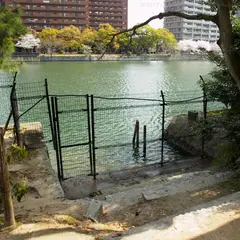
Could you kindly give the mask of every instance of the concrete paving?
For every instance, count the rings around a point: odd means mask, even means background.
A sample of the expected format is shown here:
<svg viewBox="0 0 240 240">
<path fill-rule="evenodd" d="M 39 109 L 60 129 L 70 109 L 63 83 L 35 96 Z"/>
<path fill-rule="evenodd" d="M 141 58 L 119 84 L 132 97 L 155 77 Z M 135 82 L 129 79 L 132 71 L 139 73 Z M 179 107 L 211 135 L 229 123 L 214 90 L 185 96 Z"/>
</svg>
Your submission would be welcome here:
<svg viewBox="0 0 240 240">
<path fill-rule="evenodd" d="M 120 236 L 109 236 L 104 238 L 104 240 L 181 240 L 236 240 L 240 240 L 240 192 L 238 192 L 194 207 L 187 210 L 184 214 L 168 216 L 157 221 L 127 231 Z M 97 239 L 93 236 L 75 232 L 70 229 L 56 229 L 53 231 L 47 229 L 44 233 L 40 232 L 35 232 L 29 233 L 25 227 L 25 234 L 18 234 L 14 236 L 14 234 L 9 238 L 4 238 L 4 240 L 92 240 Z M 33 227 L 29 225 L 29 231 L 31 232 Z"/>
<path fill-rule="evenodd" d="M 29 238 L 29 240 L 94 240 L 95 238 L 91 236 L 86 235 L 74 232 L 65 232 L 63 233 L 57 233 L 49 235 L 41 236 L 37 237 L 39 236 Z"/>
<path fill-rule="evenodd" d="M 199 239 L 203 240 L 207 239 L 230 240 L 240 239 L 240 192 L 235 193 L 207 203 L 196 206 L 193 208 L 189 209 L 187 213 L 174 216 L 170 216 L 131 230 L 126 232 L 121 237 L 108 237 L 103 240 L 159 240 L 175 240 Z"/>
</svg>

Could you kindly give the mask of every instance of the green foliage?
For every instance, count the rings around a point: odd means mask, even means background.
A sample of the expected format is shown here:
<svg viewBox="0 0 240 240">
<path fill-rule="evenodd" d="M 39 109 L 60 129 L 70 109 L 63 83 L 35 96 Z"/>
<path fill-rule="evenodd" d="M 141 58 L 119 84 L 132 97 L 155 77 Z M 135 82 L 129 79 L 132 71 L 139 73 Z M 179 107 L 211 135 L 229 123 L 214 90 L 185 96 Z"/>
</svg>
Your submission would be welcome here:
<svg viewBox="0 0 240 240">
<path fill-rule="evenodd" d="M 81 54 L 91 54 L 92 52 L 92 50 L 90 46 L 82 44 L 80 48 L 78 49 L 78 53 Z"/>
<path fill-rule="evenodd" d="M 237 108 L 237 112 L 234 108 L 234 110 L 230 110 L 225 114 L 223 119 L 222 120 L 222 125 L 227 132 L 228 133 L 227 138 L 228 138 L 230 142 L 235 143 L 240 149 L 240 113 L 238 109 Z"/>
<path fill-rule="evenodd" d="M 27 181 L 26 179 L 22 179 L 21 181 L 13 185 L 13 194 L 15 198 L 16 196 L 17 201 L 20 202 L 23 196 L 28 192 L 28 188 Z"/>
<path fill-rule="evenodd" d="M 165 52 L 169 52 L 174 51 L 175 48 L 177 44 L 177 42 L 173 34 L 166 29 L 164 28 L 155 29 L 148 25 L 145 26 L 140 28 L 136 31 L 136 35 L 133 37 L 131 46 L 129 46 L 129 51 L 130 51 L 136 54 L 153 53 Z M 122 43 L 124 47 L 125 46 L 129 43 L 129 35 L 126 34 L 120 37 L 120 48 Z"/>
<path fill-rule="evenodd" d="M 26 27 L 23 24 L 21 18 L 21 12 L 18 8 L 13 10 L 9 8 L 5 7 L 0 7 L 0 60 L 0 69 L 9 70 L 10 64 L 7 62 L 11 60 L 11 56 L 14 51 L 14 41 L 18 39 L 21 35 L 25 34 L 27 31 Z"/>
<path fill-rule="evenodd" d="M 239 168 L 240 164 L 240 149 L 238 145 L 233 143 L 230 143 L 219 147 L 219 152 L 218 156 L 214 158 L 213 163 L 213 164 L 222 166 L 227 167 L 230 169 L 235 169 Z"/>
<path fill-rule="evenodd" d="M 110 43 L 113 34 L 117 32 L 117 30 L 109 24 L 101 24 L 100 23 L 99 28 L 96 33 L 95 43 L 94 45 L 94 49 L 96 53 L 103 53 L 107 48 L 107 52 L 111 52 L 112 53 L 116 51 L 119 47 L 119 45 L 116 38 Z"/>
<path fill-rule="evenodd" d="M 196 135 L 200 137 L 200 139 L 207 141 L 210 141 L 212 138 L 215 131 L 214 129 L 215 127 L 215 122 L 211 119 L 200 119 L 197 124 L 195 129 Z"/>
<path fill-rule="evenodd" d="M 8 150 L 6 154 L 8 164 L 9 163 L 10 163 L 24 160 L 28 155 L 28 153 L 25 146 L 21 147 L 16 144 L 13 144 Z"/>
<path fill-rule="evenodd" d="M 216 66 L 213 71 L 210 72 L 210 78 L 205 79 L 204 83 L 200 83 L 202 89 L 205 89 L 208 99 L 216 100 L 223 103 L 227 107 L 235 108 L 238 107 L 240 100 L 240 93 L 238 88 L 236 82 L 231 75 L 228 69 L 228 67 L 222 55 L 212 52 L 208 54 L 209 60 L 213 62 Z M 240 21 L 236 17 L 233 21 L 233 27 L 234 43 L 231 51 L 237 52 L 240 56 Z"/>
<path fill-rule="evenodd" d="M 63 49 L 62 48 L 59 52 L 59 54 L 64 54 L 65 53 Z"/>
<path fill-rule="evenodd" d="M 41 47 L 43 51 L 46 51 L 51 53 L 52 54 L 54 52 L 63 45 L 63 44 L 62 40 L 58 38 L 59 30 L 52 28 L 50 29 L 44 29 L 39 33 L 39 37 L 41 42 Z"/>
<path fill-rule="evenodd" d="M 81 44 L 80 39 L 81 41 L 81 33 L 79 29 L 79 28 L 76 27 L 71 25 L 71 26 L 64 27 L 62 30 L 61 29 L 57 35 L 57 39 L 61 41 L 63 43 L 63 47 L 66 49 L 69 49 L 69 51 L 77 51 Z"/>
<path fill-rule="evenodd" d="M 239 22 L 238 18 L 234 18 L 233 23 L 233 33 L 234 41 L 232 49 L 234 51 L 239 55 L 240 55 L 240 20 Z"/>
<path fill-rule="evenodd" d="M 216 53 L 213 53 L 209 54 L 209 59 L 216 64 L 216 66 L 212 72 L 210 72 L 210 76 L 204 79 L 204 83 L 200 81 L 200 86 L 205 90 L 207 97 L 210 100 L 215 100 L 223 103 L 227 108 L 230 107 L 234 107 L 236 104 L 240 99 L 240 93 L 236 84 L 229 72 L 227 68 L 226 64 L 222 56 L 221 56 Z"/>
<path fill-rule="evenodd" d="M 41 41 L 41 46 L 42 52 L 50 52 L 50 53 L 63 51 L 66 52 L 76 52 L 80 54 L 102 53 L 106 51 L 109 53 L 125 53 L 142 54 L 152 52 L 156 53 L 163 52 L 170 52 L 175 50 L 177 42 L 173 34 L 166 29 L 163 28 L 155 29 L 148 25 L 137 30 L 136 35 L 131 38 L 131 34 L 127 33 L 116 36 L 112 42 L 111 42 L 113 34 L 117 33 L 118 30 L 113 27 L 109 24 L 100 24 L 98 30 L 86 28 L 81 31 L 77 28 L 73 26 L 65 27 L 61 30 L 53 29 L 44 29 L 38 34 Z"/>
</svg>

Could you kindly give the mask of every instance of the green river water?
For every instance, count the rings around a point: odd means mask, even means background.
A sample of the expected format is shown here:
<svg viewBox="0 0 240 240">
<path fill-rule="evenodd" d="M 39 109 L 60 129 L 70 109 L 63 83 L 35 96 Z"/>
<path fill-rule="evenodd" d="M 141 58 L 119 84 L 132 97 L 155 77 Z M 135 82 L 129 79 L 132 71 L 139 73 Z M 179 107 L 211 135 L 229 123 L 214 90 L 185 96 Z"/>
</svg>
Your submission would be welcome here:
<svg viewBox="0 0 240 240">
<path fill-rule="evenodd" d="M 178 100 L 187 99 L 202 95 L 201 90 L 198 86 L 199 76 L 208 74 L 213 68 L 213 63 L 201 61 L 110 61 L 108 62 L 54 62 L 26 63 L 21 66 L 17 81 L 22 86 L 27 96 L 41 94 L 44 79 L 48 78 L 49 90 L 50 94 L 76 94 L 93 94 L 94 96 L 160 99 L 160 90 L 164 92 L 167 100 Z M 126 109 L 123 106 L 142 105 L 150 103 L 128 100 L 110 101 L 96 98 L 95 107 L 103 110 L 95 112 L 96 147 L 97 171 L 99 172 L 112 169 L 117 170 L 128 164 L 150 163 L 159 161 L 161 145 L 159 141 L 151 141 L 161 137 L 161 114 L 162 108 L 158 106 Z M 79 113 L 60 114 L 62 145 L 87 142 L 87 130 L 86 115 Z M 75 147 L 63 149 L 63 163 L 66 177 L 76 176 L 89 173 L 89 161 L 88 146 Z M 143 124 L 147 126 L 147 157 L 143 159 L 141 149 L 139 153 L 133 152 L 132 146 L 127 144 L 132 141 L 135 120 L 140 120 L 140 136 L 141 140 Z M 46 139 L 51 139 L 46 104 L 42 102 L 23 117 L 21 121 L 38 121 L 42 122 Z M 74 110 L 85 107 L 85 100 L 79 97 L 59 98 L 59 110 Z M 179 105 L 166 108 L 166 124 L 173 115 L 186 112 L 192 109 L 201 109 L 201 103 L 195 106 L 189 105 Z M 183 156 L 165 143 L 164 161 L 178 159 Z M 20 102 L 20 112 L 24 112 L 36 102 L 36 100 Z M 1 89 L 1 100 L 5 103 L 9 103 L 9 96 L 5 90 Z M 3 123 L 8 113 L 8 108 L 5 106 L 0 119 Z M 50 150 L 53 166 L 57 165 L 54 156 L 54 151 Z"/>
</svg>

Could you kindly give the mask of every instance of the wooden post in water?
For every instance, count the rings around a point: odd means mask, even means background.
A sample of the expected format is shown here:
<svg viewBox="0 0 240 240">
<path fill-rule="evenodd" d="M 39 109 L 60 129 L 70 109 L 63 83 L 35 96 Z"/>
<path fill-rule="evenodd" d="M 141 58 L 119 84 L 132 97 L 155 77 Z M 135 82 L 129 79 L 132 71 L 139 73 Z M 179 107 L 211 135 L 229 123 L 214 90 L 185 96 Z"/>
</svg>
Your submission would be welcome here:
<svg viewBox="0 0 240 240">
<path fill-rule="evenodd" d="M 137 119 L 136 124 L 136 129 L 137 141 L 136 139 L 137 150 L 139 147 L 139 122 Z"/>
<path fill-rule="evenodd" d="M 5 226 L 9 227 L 10 226 L 14 226 L 15 224 L 15 219 L 13 206 L 12 199 L 10 184 L 9 179 L 9 173 L 7 165 L 5 152 L 4 133 L 4 129 L 2 128 L 0 128 L 0 181 L 1 191 L 3 198 L 4 212 Z"/>
<path fill-rule="evenodd" d="M 146 140 L 147 130 L 146 125 L 144 125 L 143 134 L 143 157 L 146 158 Z"/>
<path fill-rule="evenodd" d="M 134 131 L 132 143 L 133 144 L 133 148 L 135 148 L 135 143 L 138 143 L 136 144 L 138 149 L 139 145 L 139 122 L 140 121 L 136 120 Z"/>
</svg>

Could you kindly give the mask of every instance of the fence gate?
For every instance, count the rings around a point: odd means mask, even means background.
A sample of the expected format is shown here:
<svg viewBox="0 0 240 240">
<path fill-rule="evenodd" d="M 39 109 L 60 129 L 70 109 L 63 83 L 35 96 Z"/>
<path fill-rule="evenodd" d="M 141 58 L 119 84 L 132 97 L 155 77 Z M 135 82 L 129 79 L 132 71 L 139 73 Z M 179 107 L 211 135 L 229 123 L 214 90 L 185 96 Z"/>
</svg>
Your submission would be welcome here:
<svg viewBox="0 0 240 240">
<path fill-rule="evenodd" d="M 59 179 L 63 180 L 72 177 L 80 176 L 85 175 L 93 175 L 94 169 L 92 158 L 91 141 L 90 116 L 89 98 L 88 95 L 58 95 L 60 96 L 51 97 L 51 110 L 52 126 L 53 144 L 56 151 L 58 174 Z"/>
<path fill-rule="evenodd" d="M 122 170 L 149 163 L 159 163 L 163 165 L 164 118 L 164 108 L 163 103 L 164 99 L 160 96 L 159 99 L 141 98 L 111 97 L 91 96 L 91 103 L 92 119 L 94 128 L 92 129 L 93 143 L 93 159 L 96 160 L 96 169 L 97 173 Z M 139 129 L 135 132 L 136 124 Z M 134 137 L 136 132 L 136 137 Z"/>
</svg>

